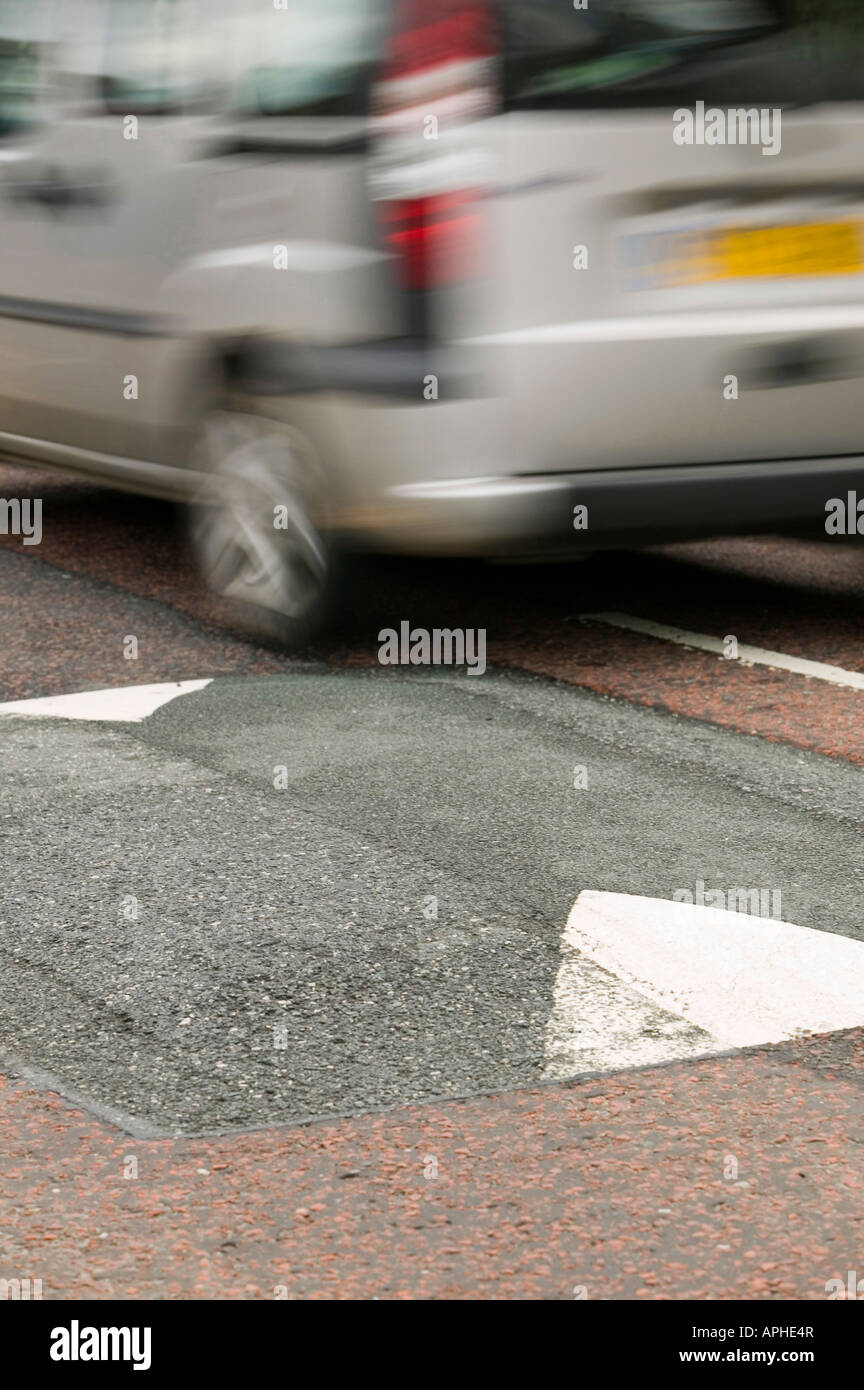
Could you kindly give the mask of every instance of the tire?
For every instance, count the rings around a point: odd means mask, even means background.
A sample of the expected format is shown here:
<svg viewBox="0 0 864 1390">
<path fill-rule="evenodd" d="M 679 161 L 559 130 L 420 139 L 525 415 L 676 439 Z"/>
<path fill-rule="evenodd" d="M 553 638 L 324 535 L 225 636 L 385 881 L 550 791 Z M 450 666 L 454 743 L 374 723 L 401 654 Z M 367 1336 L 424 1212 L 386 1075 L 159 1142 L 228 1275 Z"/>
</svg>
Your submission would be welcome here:
<svg viewBox="0 0 864 1390">
<path fill-rule="evenodd" d="M 339 587 L 339 565 L 323 524 L 326 508 L 326 491 L 323 472 L 308 441 L 297 429 L 265 416 L 221 409 L 208 415 L 202 423 L 192 462 L 195 470 L 206 477 L 204 495 L 190 506 L 190 539 L 201 580 L 226 603 L 235 622 L 246 633 L 269 644 L 289 649 L 303 646 L 324 627 L 333 612 Z"/>
</svg>

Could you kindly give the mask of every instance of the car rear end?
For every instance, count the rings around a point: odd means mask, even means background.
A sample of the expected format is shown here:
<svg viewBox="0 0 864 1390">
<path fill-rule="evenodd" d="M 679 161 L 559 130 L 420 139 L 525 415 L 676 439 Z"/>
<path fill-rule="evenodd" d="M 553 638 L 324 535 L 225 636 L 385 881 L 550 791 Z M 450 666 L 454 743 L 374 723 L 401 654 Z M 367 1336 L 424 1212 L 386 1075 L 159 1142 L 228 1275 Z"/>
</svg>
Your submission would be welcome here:
<svg viewBox="0 0 864 1390">
<path fill-rule="evenodd" d="M 381 544 L 435 550 L 555 549 L 633 535 L 642 538 L 771 527 L 817 520 L 827 497 L 859 476 L 861 375 L 864 370 L 864 68 L 861 24 L 850 5 L 775 5 L 763 0 L 598 1 L 582 11 L 553 0 L 443 0 L 431 5 L 396 3 L 369 105 L 373 136 L 370 189 L 405 332 L 368 353 L 374 380 L 357 371 L 350 389 L 335 396 L 348 462 L 346 523 Z M 588 508 L 584 526 L 572 525 L 576 506 Z"/>
</svg>

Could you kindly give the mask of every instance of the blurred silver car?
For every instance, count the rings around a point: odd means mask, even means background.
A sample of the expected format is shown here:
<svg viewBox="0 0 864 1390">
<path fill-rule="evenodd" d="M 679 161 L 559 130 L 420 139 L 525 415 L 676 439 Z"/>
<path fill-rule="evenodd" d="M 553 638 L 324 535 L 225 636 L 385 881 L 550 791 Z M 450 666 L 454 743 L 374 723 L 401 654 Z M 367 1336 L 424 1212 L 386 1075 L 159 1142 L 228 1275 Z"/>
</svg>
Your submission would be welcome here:
<svg viewBox="0 0 864 1390">
<path fill-rule="evenodd" d="M 337 552 L 360 548 L 418 553 L 557 556 L 578 547 L 819 521 L 827 498 L 860 480 L 864 326 L 864 43 L 855 5 L 834 0 L 520 0 L 0 0 L 0 447 L 7 456 L 191 504 L 195 548 L 206 579 L 256 627 L 290 643 L 302 640 L 322 618 L 331 597 Z"/>
</svg>

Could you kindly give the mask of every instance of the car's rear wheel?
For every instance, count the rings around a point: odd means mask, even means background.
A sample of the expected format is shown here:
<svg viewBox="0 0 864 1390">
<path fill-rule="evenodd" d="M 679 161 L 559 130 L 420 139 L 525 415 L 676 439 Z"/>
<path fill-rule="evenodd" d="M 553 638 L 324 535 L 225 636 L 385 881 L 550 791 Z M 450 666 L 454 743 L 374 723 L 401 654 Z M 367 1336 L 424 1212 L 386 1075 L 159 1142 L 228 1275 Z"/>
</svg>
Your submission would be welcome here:
<svg viewBox="0 0 864 1390">
<path fill-rule="evenodd" d="M 324 523 L 326 500 L 323 473 L 308 439 L 295 428 L 265 416 L 222 410 L 211 413 L 202 424 L 192 465 L 205 479 L 203 494 L 190 507 L 192 545 L 203 581 L 228 604 L 234 620 L 250 635 L 287 647 L 299 647 L 320 630 L 332 611 L 338 580 L 338 560 L 327 538 Z"/>
</svg>

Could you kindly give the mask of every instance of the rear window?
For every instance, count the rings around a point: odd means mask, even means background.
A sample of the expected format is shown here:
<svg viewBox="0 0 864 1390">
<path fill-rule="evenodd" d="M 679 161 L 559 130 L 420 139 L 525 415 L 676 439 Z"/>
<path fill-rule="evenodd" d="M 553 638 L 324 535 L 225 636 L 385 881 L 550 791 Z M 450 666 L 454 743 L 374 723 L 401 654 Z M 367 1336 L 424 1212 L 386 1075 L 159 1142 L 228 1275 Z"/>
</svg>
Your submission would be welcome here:
<svg viewBox="0 0 864 1390">
<path fill-rule="evenodd" d="M 203 99 L 218 80 L 217 61 L 214 46 L 220 31 L 220 4 L 216 3 L 210 22 L 204 23 L 198 5 L 187 0 L 108 0 L 100 65 L 100 84 L 105 105 L 110 112 L 157 115 L 178 112 Z"/>
<path fill-rule="evenodd" d="M 390 8 L 386 0 L 281 0 L 281 8 L 275 8 L 271 2 L 268 8 L 251 6 L 243 15 L 232 37 L 239 73 L 232 105 L 249 114 L 265 116 L 345 116 L 366 114 L 370 82 L 377 67 Z"/>
<path fill-rule="evenodd" d="M 587 9 L 577 10 L 563 0 L 501 0 L 505 42 L 504 81 L 506 103 L 512 108 L 535 109 L 692 105 L 697 99 L 722 105 L 783 105 L 835 100 L 864 100 L 864 8 L 859 0 L 591 0 Z"/>
<path fill-rule="evenodd" d="M 39 88 L 40 68 L 44 47 L 42 42 L 43 10 L 39 0 L 0 0 L 0 138 L 12 135 L 32 124 L 36 118 L 36 107 Z"/>
<path fill-rule="evenodd" d="M 35 118 L 35 99 L 37 87 L 39 50 L 37 45 L 32 42 L 0 38 L 0 137 L 11 135 L 31 124 Z"/>
</svg>

